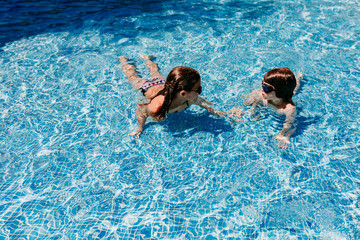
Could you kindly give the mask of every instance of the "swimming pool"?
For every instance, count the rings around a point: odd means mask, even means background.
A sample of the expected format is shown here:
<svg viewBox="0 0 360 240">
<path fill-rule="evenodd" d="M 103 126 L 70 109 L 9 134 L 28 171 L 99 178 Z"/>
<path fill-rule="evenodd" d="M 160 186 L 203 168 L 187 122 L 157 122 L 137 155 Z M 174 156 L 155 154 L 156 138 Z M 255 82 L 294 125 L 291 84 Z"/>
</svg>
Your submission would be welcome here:
<svg viewBox="0 0 360 240">
<path fill-rule="evenodd" d="M 358 1 L 312 0 L 247 1 L 217 0 L 154 1 L 126 1 L 39 2 L 35 4 L 27 1 L 4 4 L 0 8 L 4 21 L 1 25 L 0 76 L 0 239 L 360 239 L 360 161 L 359 152 L 360 68 L 359 64 L 360 8 Z M 260 120 L 254 122 L 247 111 L 240 123 L 210 115 L 197 107 L 172 115 L 162 122 L 148 122 L 141 137 L 137 140 L 126 135 L 137 128 L 135 109 L 141 96 L 133 90 L 123 74 L 115 57 L 125 54 L 145 78 L 149 75 L 140 53 L 153 54 L 161 72 L 165 77 L 174 66 L 185 65 L 199 70 L 202 78 L 203 96 L 214 103 L 216 109 L 226 111 L 234 107 L 249 110 L 242 102 L 244 95 L 259 87 L 265 73 L 273 67 L 285 67 L 305 73 L 300 90 L 293 98 L 298 108 L 298 127 L 291 140 L 291 148 L 283 151 L 272 138 L 281 129 L 283 120 L 267 109 L 262 110 Z"/>
</svg>

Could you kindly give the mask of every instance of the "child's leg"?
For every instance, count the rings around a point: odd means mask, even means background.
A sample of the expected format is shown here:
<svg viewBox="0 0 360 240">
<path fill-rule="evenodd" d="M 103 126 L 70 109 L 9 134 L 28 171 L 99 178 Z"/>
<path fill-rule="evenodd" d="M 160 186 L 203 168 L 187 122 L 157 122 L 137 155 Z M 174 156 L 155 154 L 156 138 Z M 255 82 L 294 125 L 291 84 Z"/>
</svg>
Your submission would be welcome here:
<svg viewBox="0 0 360 240">
<path fill-rule="evenodd" d="M 144 59 L 146 60 L 146 67 L 148 67 L 150 71 L 150 75 L 151 79 L 158 78 L 164 79 L 164 78 L 159 72 L 158 66 L 151 60 L 151 56 L 146 55 L 144 54 L 139 55 Z"/>
<path fill-rule="evenodd" d="M 123 71 L 124 71 L 127 77 L 129 82 L 133 85 L 134 88 L 138 90 L 146 80 L 138 76 L 135 70 L 135 66 L 127 63 L 127 59 L 123 56 L 119 56 L 121 57 L 118 57 Z"/>
</svg>

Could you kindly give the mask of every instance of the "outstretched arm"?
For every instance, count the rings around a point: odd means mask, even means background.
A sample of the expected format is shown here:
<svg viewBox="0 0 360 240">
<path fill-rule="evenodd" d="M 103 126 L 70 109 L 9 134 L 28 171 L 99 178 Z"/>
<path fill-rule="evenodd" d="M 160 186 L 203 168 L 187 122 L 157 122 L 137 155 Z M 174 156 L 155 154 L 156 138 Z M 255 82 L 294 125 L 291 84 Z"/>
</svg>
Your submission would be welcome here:
<svg viewBox="0 0 360 240">
<path fill-rule="evenodd" d="M 255 115 L 254 120 L 257 120 L 260 116 L 260 114 L 256 114 L 256 109 L 262 101 L 260 95 L 261 90 L 259 89 L 255 89 L 250 93 L 246 95 L 245 96 L 245 100 L 242 102 L 247 106 L 251 106 L 250 110 L 249 111 L 251 115 Z"/>
<path fill-rule="evenodd" d="M 140 106 L 139 105 L 136 111 L 136 114 L 139 126 L 137 130 L 129 134 L 130 135 L 136 137 L 134 138 L 139 138 L 143 130 L 143 126 L 145 125 L 146 120 L 148 116 L 148 115 L 142 111 Z"/>
<path fill-rule="evenodd" d="M 260 89 L 256 89 L 254 90 L 250 93 L 246 94 L 244 98 L 246 99 L 243 102 L 244 104 L 248 106 L 257 104 L 257 103 L 261 102 L 261 100 L 259 96 L 260 94 Z"/>
<path fill-rule="evenodd" d="M 209 105 L 213 105 L 214 104 L 205 99 L 199 96 L 197 100 L 194 104 L 200 106 L 202 108 L 204 108 L 210 113 L 221 116 L 221 117 L 225 117 L 224 116 L 223 112 L 217 111 L 214 110 L 214 108 L 209 106 Z"/>
</svg>

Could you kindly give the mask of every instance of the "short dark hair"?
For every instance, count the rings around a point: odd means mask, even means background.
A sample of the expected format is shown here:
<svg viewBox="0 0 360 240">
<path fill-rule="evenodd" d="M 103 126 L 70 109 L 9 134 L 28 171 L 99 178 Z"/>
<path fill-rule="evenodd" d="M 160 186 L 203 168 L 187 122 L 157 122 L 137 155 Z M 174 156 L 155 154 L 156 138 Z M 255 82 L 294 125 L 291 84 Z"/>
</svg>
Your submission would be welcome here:
<svg viewBox="0 0 360 240">
<path fill-rule="evenodd" d="M 275 87 L 275 93 L 276 97 L 281 98 L 286 102 L 292 102 L 292 98 L 294 90 L 296 86 L 296 80 L 295 76 L 291 70 L 287 68 L 276 68 L 271 70 L 265 74 L 263 82 L 265 82 Z"/>
</svg>

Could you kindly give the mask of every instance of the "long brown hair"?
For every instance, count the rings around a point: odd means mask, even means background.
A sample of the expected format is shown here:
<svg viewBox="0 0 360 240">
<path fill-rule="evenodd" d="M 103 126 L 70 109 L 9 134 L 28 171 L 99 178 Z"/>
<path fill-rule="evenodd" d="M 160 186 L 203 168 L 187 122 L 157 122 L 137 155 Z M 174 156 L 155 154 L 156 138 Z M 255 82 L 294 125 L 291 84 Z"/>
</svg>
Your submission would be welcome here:
<svg viewBox="0 0 360 240">
<path fill-rule="evenodd" d="M 293 73 L 290 69 L 286 68 L 276 68 L 271 70 L 265 74 L 263 82 L 265 82 L 275 87 L 275 93 L 276 97 L 281 98 L 286 102 L 288 102 L 294 104 L 292 100 L 293 93 L 296 86 L 296 79 Z"/>
<path fill-rule="evenodd" d="M 201 79 L 199 73 L 195 70 L 189 67 L 180 66 L 172 69 L 166 79 L 164 88 L 156 94 L 153 98 L 160 95 L 164 95 L 165 97 L 164 102 L 162 106 L 157 113 L 155 113 L 153 117 L 160 119 L 164 119 L 169 110 L 172 102 L 175 98 L 177 93 L 183 90 L 187 91 L 191 91 L 195 84 Z"/>
</svg>

